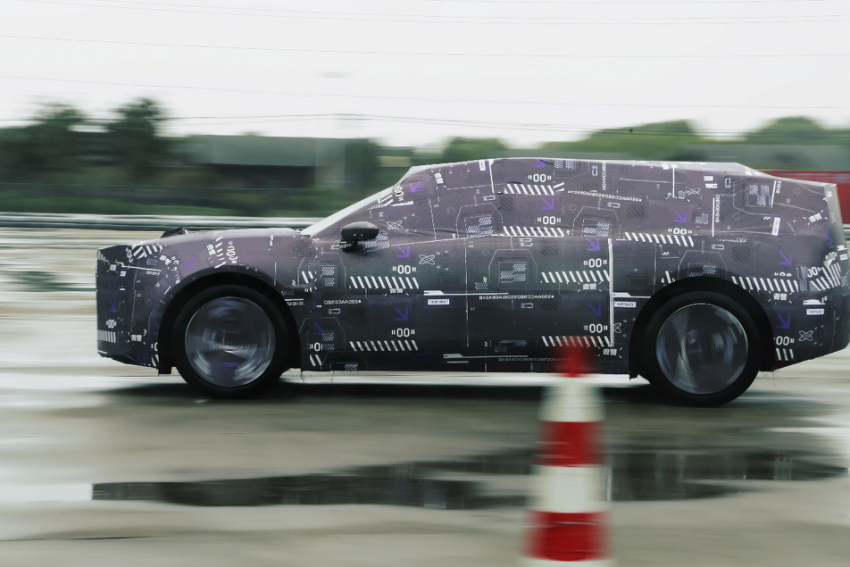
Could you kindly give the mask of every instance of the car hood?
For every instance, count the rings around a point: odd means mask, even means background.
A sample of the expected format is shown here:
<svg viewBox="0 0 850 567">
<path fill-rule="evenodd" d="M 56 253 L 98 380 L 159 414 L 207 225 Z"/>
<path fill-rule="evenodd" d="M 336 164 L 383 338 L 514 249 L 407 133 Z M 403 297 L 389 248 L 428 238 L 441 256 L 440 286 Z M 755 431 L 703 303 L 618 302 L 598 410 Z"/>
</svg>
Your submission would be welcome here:
<svg viewBox="0 0 850 567">
<path fill-rule="evenodd" d="M 117 248 L 149 246 L 153 245 L 168 246 L 172 247 L 176 246 L 180 247 L 197 243 L 205 243 L 220 236 L 225 240 L 229 240 L 299 234 L 301 232 L 293 228 L 261 228 L 195 231 L 188 231 L 182 234 L 173 229 L 165 231 L 162 237 L 155 239 L 143 241 L 131 242 L 122 245 L 118 245 Z M 111 246 L 101 249 L 101 251 L 108 250 L 117 246 Z"/>
</svg>

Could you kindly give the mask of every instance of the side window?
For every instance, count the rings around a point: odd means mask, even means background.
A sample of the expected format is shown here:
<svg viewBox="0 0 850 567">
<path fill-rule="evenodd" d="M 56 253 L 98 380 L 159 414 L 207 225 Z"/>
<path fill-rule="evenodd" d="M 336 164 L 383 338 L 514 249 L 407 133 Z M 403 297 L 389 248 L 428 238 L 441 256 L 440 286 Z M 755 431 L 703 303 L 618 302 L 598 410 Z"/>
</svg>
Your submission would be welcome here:
<svg viewBox="0 0 850 567">
<path fill-rule="evenodd" d="M 312 237 L 328 238 L 332 239 L 338 237 L 341 228 L 347 224 L 358 221 L 370 220 L 369 210 L 378 206 L 382 199 L 391 191 L 388 189 L 379 192 L 336 212 L 301 232 Z"/>
<path fill-rule="evenodd" d="M 435 240 L 435 232 L 433 202 L 435 181 L 431 172 L 426 170 L 409 175 L 392 188 L 389 195 L 381 199 L 380 205 L 370 210 L 370 220 L 380 228 L 381 236 L 385 235 L 391 245 Z"/>
<path fill-rule="evenodd" d="M 373 241 L 364 243 L 365 249 L 386 248 L 393 243 L 407 243 L 434 239 L 434 224 L 432 212 L 433 182 L 429 182 L 427 172 L 418 172 L 399 183 L 339 211 L 305 230 L 305 234 L 334 240 L 339 237 L 340 230 L 347 224 L 362 221 L 371 222 L 380 228 L 379 236 Z"/>
<path fill-rule="evenodd" d="M 491 168 L 494 162 L 489 160 L 449 164 L 431 171 L 435 182 L 434 196 L 432 200 L 436 235 L 436 239 L 448 239 L 487 236 L 501 234 L 504 227 L 503 215 L 500 209 L 499 197 L 494 190 Z"/>
<path fill-rule="evenodd" d="M 559 238 L 569 235 L 586 238 L 618 237 L 620 230 L 621 201 L 606 200 L 604 207 L 598 204 L 591 206 L 588 201 L 598 193 L 607 179 L 604 164 L 569 160 L 521 159 L 498 160 L 493 165 L 494 184 L 499 194 L 499 209 L 505 217 L 504 235 L 521 237 L 550 237 Z"/>
<path fill-rule="evenodd" d="M 494 183 L 499 196 L 499 209 L 504 219 L 504 235 L 519 237 L 563 237 L 567 232 L 563 226 L 564 220 L 563 209 L 564 195 L 563 191 L 564 183 L 557 183 L 553 178 L 552 164 L 548 161 L 536 159 L 503 159 L 493 164 Z"/>
</svg>

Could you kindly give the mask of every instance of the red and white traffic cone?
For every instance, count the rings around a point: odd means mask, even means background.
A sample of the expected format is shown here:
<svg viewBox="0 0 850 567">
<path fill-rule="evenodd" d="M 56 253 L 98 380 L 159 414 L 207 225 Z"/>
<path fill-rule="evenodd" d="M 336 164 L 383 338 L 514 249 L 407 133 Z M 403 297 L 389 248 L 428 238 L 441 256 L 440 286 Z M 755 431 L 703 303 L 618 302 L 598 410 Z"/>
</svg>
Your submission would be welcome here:
<svg viewBox="0 0 850 567">
<path fill-rule="evenodd" d="M 566 367 L 562 368 L 564 379 L 549 388 L 541 410 L 541 439 L 531 487 L 530 514 L 525 554 L 522 564 L 535 567 L 554 566 L 608 567 L 614 565 L 608 542 L 608 517 L 609 505 L 605 497 L 605 478 L 601 434 L 603 415 L 596 388 L 586 377 L 589 360 L 588 351 L 569 346 L 565 351 Z"/>
</svg>

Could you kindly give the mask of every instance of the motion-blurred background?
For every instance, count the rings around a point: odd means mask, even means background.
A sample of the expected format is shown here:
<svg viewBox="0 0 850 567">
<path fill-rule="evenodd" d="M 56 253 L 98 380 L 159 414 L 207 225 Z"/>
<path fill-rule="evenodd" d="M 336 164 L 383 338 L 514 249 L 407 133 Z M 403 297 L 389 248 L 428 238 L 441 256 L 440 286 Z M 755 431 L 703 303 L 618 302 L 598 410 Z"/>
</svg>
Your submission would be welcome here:
<svg viewBox="0 0 850 567">
<path fill-rule="evenodd" d="M 252 566 L 487 567 L 515 565 L 523 547 L 529 479 L 546 376 L 431 374 L 305 376 L 293 370 L 268 398 L 225 402 L 202 398 L 177 377 L 100 358 L 96 351 L 94 267 L 98 247 L 155 238 L 166 228 L 296 224 L 322 217 L 398 181 L 411 165 L 513 156 L 568 158 L 732 161 L 781 174 L 837 183 L 844 208 L 850 203 L 850 0 L 0 0 L 0 566 Z M 616 377 L 602 379 L 608 499 L 614 501 L 611 535 L 620 567 L 847 565 L 850 513 L 850 381 L 847 350 L 762 376 L 744 397 L 725 407 L 709 410 L 665 405 L 643 384 Z"/>
<path fill-rule="evenodd" d="M 480 0 L 268 1 L 188 0 L 184 3 L 119 0 L 3 0 L 0 5 L 0 211 L 13 212 L 321 217 L 397 181 L 410 165 L 510 156 L 719 161 L 738 161 L 751 167 L 843 184 L 839 191 L 850 191 L 849 4 L 842 0 Z"/>
</svg>

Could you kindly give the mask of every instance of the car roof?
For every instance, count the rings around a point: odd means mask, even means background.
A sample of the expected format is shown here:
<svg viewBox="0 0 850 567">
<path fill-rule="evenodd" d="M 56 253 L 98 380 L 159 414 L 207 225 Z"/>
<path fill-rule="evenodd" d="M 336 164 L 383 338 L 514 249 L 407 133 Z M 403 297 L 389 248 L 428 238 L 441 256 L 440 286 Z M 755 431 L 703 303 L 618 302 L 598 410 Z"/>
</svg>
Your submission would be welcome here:
<svg viewBox="0 0 850 567">
<path fill-rule="evenodd" d="M 601 159 L 597 160 L 581 159 L 570 160 L 570 161 L 590 163 L 596 163 L 603 162 L 609 164 L 628 166 L 638 166 L 666 168 L 673 166 L 681 170 L 704 171 L 718 174 L 723 173 L 742 175 L 768 175 L 760 171 L 756 170 L 739 163 L 733 162 L 694 162 L 672 161 L 624 160 L 615 160 Z M 403 178 L 422 171 L 439 169 L 449 166 L 454 166 L 468 164 L 475 164 L 481 161 L 492 161 L 489 159 L 475 160 L 463 162 L 453 162 L 413 166 L 406 173 Z M 536 158 L 523 157 L 519 158 L 493 158 L 493 162 L 509 160 L 534 162 L 538 160 L 552 161 L 570 159 L 568 158 L 552 158 L 542 157 Z"/>
</svg>

